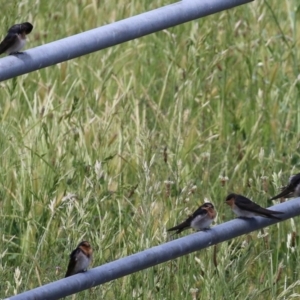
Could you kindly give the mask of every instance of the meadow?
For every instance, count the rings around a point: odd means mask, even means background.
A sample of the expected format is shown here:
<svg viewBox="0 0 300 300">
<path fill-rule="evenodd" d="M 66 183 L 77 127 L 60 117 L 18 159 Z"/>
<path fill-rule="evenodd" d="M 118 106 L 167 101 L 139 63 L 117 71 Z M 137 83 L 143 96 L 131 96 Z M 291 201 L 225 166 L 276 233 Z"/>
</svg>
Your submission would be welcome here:
<svg viewBox="0 0 300 300">
<path fill-rule="evenodd" d="M 217 225 L 235 217 L 224 201 L 229 192 L 242 193 L 266 208 L 277 202 L 268 201 L 287 181 L 290 175 L 299 172 L 300 100 L 300 6 L 297 0 L 258 1 L 175 27 L 129 42 L 0 83 L 0 238 L 0 299 L 64 277 L 70 253 L 82 239 L 88 240 L 94 248 L 94 267 L 168 241 L 166 229 L 182 221 L 204 201 L 212 201 L 218 212 Z M 82 292 L 67 299 L 278 299 L 296 299 L 300 297 L 299 230 L 298 217 L 255 232 Z M 1 39 L 12 24 L 28 21 L 35 25 L 26 48 L 34 47 L 153 9 L 171 3 L 163 0 L 104 0 L 18 1 L 2 2 Z"/>
</svg>

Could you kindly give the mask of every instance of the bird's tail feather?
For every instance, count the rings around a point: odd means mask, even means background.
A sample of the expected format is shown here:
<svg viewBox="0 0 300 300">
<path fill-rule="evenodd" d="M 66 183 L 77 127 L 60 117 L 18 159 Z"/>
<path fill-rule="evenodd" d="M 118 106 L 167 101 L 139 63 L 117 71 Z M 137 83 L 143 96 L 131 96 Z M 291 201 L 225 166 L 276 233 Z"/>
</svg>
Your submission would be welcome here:
<svg viewBox="0 0 300 300">
<path fill-rule="evenodd" d="M 178 231 L 175 233 L 179 233 L 184 230 L 190 227 L 189 223 L 186 221 L 184 221 L 184 222 L 176 226 L 166 230 L 169 231 Z"/>
</svg>

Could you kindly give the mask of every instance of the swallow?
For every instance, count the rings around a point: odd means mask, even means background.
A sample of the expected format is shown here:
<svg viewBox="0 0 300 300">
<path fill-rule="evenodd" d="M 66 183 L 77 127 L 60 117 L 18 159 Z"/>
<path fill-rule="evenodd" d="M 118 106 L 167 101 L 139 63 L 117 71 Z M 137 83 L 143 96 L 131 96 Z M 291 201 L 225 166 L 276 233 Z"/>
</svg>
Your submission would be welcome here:
<svg viewBox="0 0 300 300">
<path fill-rule="evenodd" d="M 92 259 L 92 255 L 93 251 L 90 244 L 86 241 L 82 241 L 77 247 L 70 255 L 70 258 L 67 271 L 65 277 L 68 277 L 76 274 L 79 273 L 87 271 L 87 269 Z"/>
<path fill-rule="evenodd" d="M 16 24 L 9 28 L 9 29 L 6 36 L 2 42 L 0 44 L 0 55 L 5 52 L 9 55 L 16 54 L 20 54 L 23 52 L 18 52 L 25 46 L 26 42 L 26 35 L 30 33 L 33 29 L 33 25 L 28 22 L 24 22 L 26 23 Z"/>
<path fill-rule="evenodd" d="M 244 196 L 232 193 L 227 196 L 225 202 L 230 206 L 233 211 L 238 217 L 245 218 L 251 218 L 257 216 L 257 215 L 273 219 L 282 220 L 278 217 L 273 215 L 276 214 L 283 214 L 283 212 L 270 210 L 262 207 Z"/>
<path fill-rule="evenodd" d="M 289 178 L 289 183 L 281 188 L 282 192 L 277 195 L 271 198 L 270 200 L 274 200 L 279 198 L 286 197 L 284 198 L 299 197 L 300 195 L 300 173 L 293 175 Z"/>
<path fill-rule="evenodd" d="M 201 230 L 207 230 L 215 218 L 216 216 L 216 212 L 212 203 L 207 202 L 202 205 L 191 215 L 183 222 L 180 224 L 167 230 L 168 231 L 176 231 L 175 234 L 177 234 L 188 228 L 192 228 L 198 231 Z"/>
</svg>

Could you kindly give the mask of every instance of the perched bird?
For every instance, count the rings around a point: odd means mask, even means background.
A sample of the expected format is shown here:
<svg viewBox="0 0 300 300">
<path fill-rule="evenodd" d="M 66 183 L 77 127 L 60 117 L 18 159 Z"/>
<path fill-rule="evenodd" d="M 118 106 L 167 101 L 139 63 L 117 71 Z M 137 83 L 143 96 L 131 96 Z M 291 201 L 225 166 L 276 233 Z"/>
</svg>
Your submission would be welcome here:
<svg viewBox="0 0 300 300">
<path fill-rule="evenodd" d="M 281 188 L 282 190 L 282 192 L 275 196 L 270 199 L 270 200 L 274 200 L 279 198 L 286 197 L 284 198 L 299 197 L 300 195 L 300 173 L 294 175 L 289 178 L 289 184 Z"/>
<path fill-rule="evenodd" d="M 70 259 L 65 277 L 71 276 L 76 274 L 79 273 L 87 271 L 87 269 L 92 259 L 92 252 L 93 252 L 90 244 L 86 241 L 82 241 L 77 247 L 70 255 Z"/>
<path fill-rule="evenodd" d="M 178 225 L 167 230 L 168 231 L 176 231 L 177 234 L 188 228 L 192 228 L 198 231 L 208 229 L 211 224 L 216 216 L 216 212 L 212 203 L 207 202 L 202 205 L 190 216 L 182 223 Z"/>
<path fill-rule="evenodd" d="M 257 216 L 257 215 L 265 217 L 280 220 L 282 220 L 276 216 L 273 215 L 276 214 L 283 214 L 283 212 L 278 211 L 274 211 L 264 208 L 263 208 L 254 202 L 244 196 L 232 193 L 227 196 L 225 202 L 231 207 L 233 211 L 238 217 L 247 218 L 251 218 Z"/>
<path fill-rule="evenodd" d="M 19 54 L 23 52 L 17 52 L 19 51 L 25 46 L 26 42 L 26 35 L 30 33 L 33 29 L 33 25 L 28 22 L 24 22 L 26 23 L 16 24 L 9 28 L 9 29 L 6 36 L 2 42 L 0 44 L 0 54 L 4 53 L 5 52 L 10 55 L 13 54 Z"/>
</svg>

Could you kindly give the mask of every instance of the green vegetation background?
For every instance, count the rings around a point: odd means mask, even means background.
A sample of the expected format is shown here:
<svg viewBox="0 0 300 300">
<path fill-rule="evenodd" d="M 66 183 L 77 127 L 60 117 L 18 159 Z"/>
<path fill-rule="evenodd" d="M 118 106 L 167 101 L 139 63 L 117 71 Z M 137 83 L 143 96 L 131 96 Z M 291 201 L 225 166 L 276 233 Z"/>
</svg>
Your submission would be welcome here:
<svg viewBox="0 0 300 300">
<path fill-rule="evenodd" d="M 266 200 L 295 172 L 299 172 L 300 94 L 300 58 L 299 54 L 300 32 L 300 6 L 297 0 L 259 1 L 150 35 L 133 41 L 0 83 L 0 286 L 0 298 L 24 291 L 63 278 L 71 250 L 83 239 L 90 241 L 94 249 L 94 267 L 167 241 L 166 229 L 181 221 L 207 198 L 214 203 L 218 211 L 217 224 L 225 222 L 235 217 L 224 203 L 225 194 L 232 191 L 246 195 L 263 206 L 273 205 Z M 299 298 L 299 226 L 296 218 L 227 242 L 77 294 L 73 299 L 285 299 Z M 106 1 L 87 0 L 77 1 L 28 1 L 2 2 L 1 38 L 12 24 L 29 21 L 35 25 L 26 48 L 31 48 L 156 8 L 170 3 L 162 0 Z"/>
</svg>

